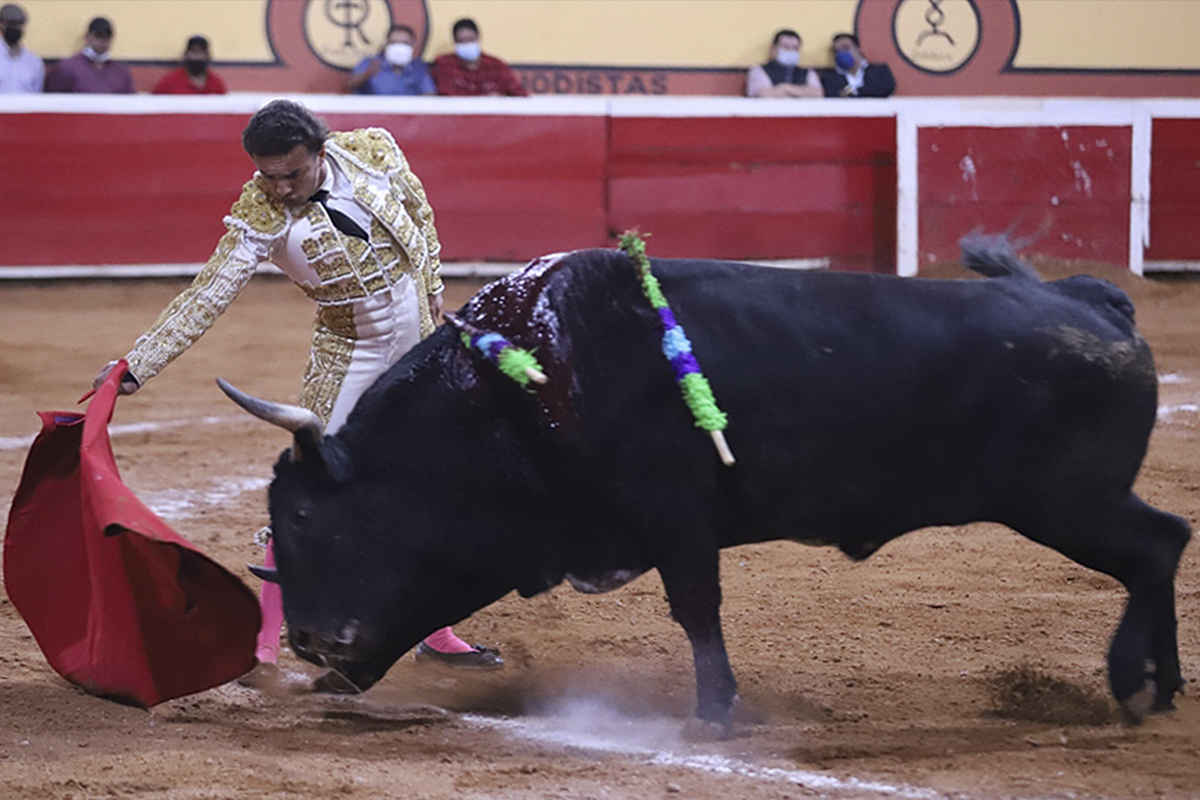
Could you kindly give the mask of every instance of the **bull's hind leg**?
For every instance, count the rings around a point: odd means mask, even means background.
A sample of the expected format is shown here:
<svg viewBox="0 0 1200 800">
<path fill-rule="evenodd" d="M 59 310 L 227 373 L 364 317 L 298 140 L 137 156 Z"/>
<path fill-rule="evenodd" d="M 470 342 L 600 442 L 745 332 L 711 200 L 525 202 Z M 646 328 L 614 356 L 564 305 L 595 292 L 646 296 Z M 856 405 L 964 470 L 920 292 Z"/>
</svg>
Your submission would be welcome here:
<svg viewBox="0 0 1200 800">
<path fill-rule="evenodd" d="M 732 731 L 732 707 L 736 694 L 736 685 L 724 643 L 719 611 L 722 597 L 719 582 L 719 559 L 715 550 L 691 554 L 678 562 L 660 566 L 659 570 L 667 595 L 673 618 L 682 626 L 692 646 L 696 678 L 697 704 L 696 714 L 701 720 L 714 726 L 719 737 L 727 737 Z"/>
<path fill-rule="evenodd" d="M 1140 721 L 1151 710 L 1161 711 L 1174 708 L 1174 696 L 1184 686 L 1178 655 L 1174 580 L 1179 560 L 1191 534 L 1186 520 L 1151 507 L 1131 494 L 1117 518 L 1118 534 L 1124 533 L 1124 563 L 1110 573 L 1124 584 L 1129 593 L 1126 610 L 1111 642 L 1108 657 L 1109 679 L 1113 693 L 1133 720 Z M 1153 675 L 1147 675 L 1147 661 L 1153 663 Z M 1148 688 L 1147 678 L 1152 681 L 1153 691 Z"/>
<path fill-rule="evenodd" d="M 1148 505 L 1131 493 L 1114 510 L 1091 507 L 1073 525 L 1060 527 L 1056 535 L 1031 535 L 1036 540 L 1047 544 L 1083 565 L 1111 575 L 1124 585 L 1129 593 L 1126 609 L 1109 646 L 1108 669 L 1111 692 L 1132 720 L 1141 721 L 1149 711 L 1172 709 L 1174 697 L 1183 685 L 1177 649 L 1174 580 L 1180 557 L 1192 533 L 1186 521 Z"/>
</svg>

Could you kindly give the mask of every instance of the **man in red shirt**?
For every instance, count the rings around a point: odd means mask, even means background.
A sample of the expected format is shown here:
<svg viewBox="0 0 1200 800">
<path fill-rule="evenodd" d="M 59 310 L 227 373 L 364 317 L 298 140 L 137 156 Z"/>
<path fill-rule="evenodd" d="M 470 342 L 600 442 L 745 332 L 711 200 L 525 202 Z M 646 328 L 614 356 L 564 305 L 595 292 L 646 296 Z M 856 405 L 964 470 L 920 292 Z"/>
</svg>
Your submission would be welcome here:
<svg viewBox="0 0 1200 800">
<path fill-rule="evenodd" d="M 205 36 L 196 35 L 189 38 L 183 57 L 183 65 L 163 76 L 152 91 L 157 94 L 227 94 L 227 88 L 223 80 L 209 69 L 210 62 L 209 43 Z"/>
<path fill-rule="evenodd" d="M 489 95 L 528 96 L 528 92 L 516 77 L 511 68 L 502 60 L 482 53 L 478 26 L 471 18 L 463 18 L 454 23 L 453 30 L 456 52 L 438 57 L 433 64 L 433 75 L 438 94 L 456 96 Z"/>
</svg>

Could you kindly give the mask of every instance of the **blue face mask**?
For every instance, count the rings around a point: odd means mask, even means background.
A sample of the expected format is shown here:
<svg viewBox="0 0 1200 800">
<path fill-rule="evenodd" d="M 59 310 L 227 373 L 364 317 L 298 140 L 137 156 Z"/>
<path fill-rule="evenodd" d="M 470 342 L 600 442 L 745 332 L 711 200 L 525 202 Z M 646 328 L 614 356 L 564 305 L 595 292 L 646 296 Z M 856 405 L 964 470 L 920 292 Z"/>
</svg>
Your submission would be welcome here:
<svg viewBox="0 0 1200 800">
<path fill-rule="evenodd" d="M 835 53 L 835 63 L 837 67 L 843 70 L 849 70 L 857 66 L 858 61 L 850 51 L 844 50 L 840 50 Z"/>
</svg>

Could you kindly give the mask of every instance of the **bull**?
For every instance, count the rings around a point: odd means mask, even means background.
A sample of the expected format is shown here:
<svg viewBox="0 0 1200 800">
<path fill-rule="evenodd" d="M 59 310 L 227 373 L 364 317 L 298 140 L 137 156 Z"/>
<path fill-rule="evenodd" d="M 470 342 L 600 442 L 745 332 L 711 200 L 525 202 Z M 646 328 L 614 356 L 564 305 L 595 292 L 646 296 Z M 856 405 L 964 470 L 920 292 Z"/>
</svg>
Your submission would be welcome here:
<svg viewBox="0 0 1200 800">
<path fill-rule="evenodd" d="M 291 645 L 300 657 L 334 669 L 362 690 L 377 682 L 396 660 L 436 628 L 456 623 L 513 590 L 528 598 L 566 581 L 585 591 L 605 591 L 657 568 L 671 609 L 693 649 L 699 719 L 728 734 L 736 686 L 720 628 L 719 549 L 777 539 L 837 547 L 852 559 L 865 559 L 893 538 L 922 527 L 996 521 L 1124 584 L 1128 600 L 1106 655 L 1111 692 L 1132 721 L 1169 708 L 1181 687 L 1173 577 L 1192 530 L 1185 520 L 1143 503 L 1132 491 L 1156 417 L 1157 379 L 1150 348 L 1136 329 L 1131 299 L 1111 283 L 1083 276 L 1043 283 L 1003 240 L 980 238 L 964 244 L 964 262 L 985 279 L 937 280 L 865 274 L 798 272 L 709 260 L 652 260 L 652 267 L 729 421 L 725 434 L 737 461 L 726 467 L 693 420 L 661 348 L 661 321 L 643 295 L 630 258 L 616 250 L 581 251 L 540 260 L 486 288 L 368 389 L 338 433 L 325 436 L 317 419 L 301 409 L 257 400 L 221 383 L 235 402 L 293 432 L 293 446 L 277 462 L 268 500 L 278 569 L 261 576 L 281 584 Z M 459 327 L 493 331 L 535 352 L 548 381 L 522 388 L 464 343 Z"/>
</svg>

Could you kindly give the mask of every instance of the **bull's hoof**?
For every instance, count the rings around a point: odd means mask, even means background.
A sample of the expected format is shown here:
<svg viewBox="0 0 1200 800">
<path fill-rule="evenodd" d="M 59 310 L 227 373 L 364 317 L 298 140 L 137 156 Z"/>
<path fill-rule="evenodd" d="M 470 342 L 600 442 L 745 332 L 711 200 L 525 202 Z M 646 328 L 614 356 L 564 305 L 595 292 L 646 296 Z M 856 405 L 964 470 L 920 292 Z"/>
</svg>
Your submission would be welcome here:
<svg viewBox="0 0 1200 800">
<path fill-rule="evenodd" d="M 1156 692 L 1153 684 L 1148 682 L 1146 686 L 1119 702 L 1126 720 L 1130 724 L 1136 725 L 1141 724 L 1154 708 L 1156 700 Z"/>
<path fill-rule="evenodd" d="M 321 694 L 344 695 L 360 694 L 361 690 L 348 679 L 334 670 L 330 670 L 314 678 L 312 682 L 312 691 Z"/>
<path fill-rule="evenodd" d="M 504 661 L 499 651 L 479 645 L 472 645 L 472 651 L 460 653 L 447 653 L 436 650 L 422 642 L 416 647 L 415 658 L 418 663 L 433 664 L 467 670 L 497 670 L 504 668 Z"/>
<path fill-rule="evenodd" d="M 722 741 L 727 741 L 733 737 L 733 728 L 732 721 L 721 722 L 696 718 L 691 718 L 685 723 L 682 734 L 684 740 L 691 743 L 700 743 Z"/>
</svg>

